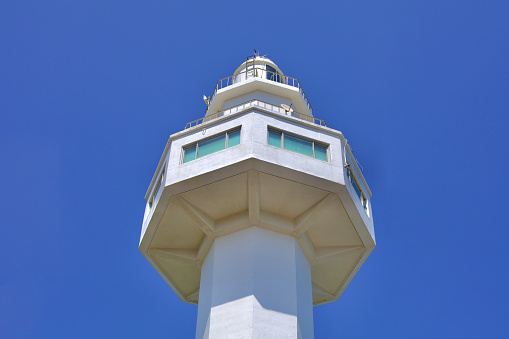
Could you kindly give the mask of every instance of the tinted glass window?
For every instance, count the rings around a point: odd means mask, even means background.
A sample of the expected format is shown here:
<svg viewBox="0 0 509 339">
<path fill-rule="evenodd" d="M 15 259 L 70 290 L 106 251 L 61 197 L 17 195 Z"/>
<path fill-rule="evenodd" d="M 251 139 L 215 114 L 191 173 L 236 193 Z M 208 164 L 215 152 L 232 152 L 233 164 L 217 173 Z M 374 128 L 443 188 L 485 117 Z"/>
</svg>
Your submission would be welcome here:
<svg viewBox="0 0 509 339">
<path fill-rule="evenodd" d="M 183 162 L 185 163 L 192 160 L 195 160 L 196 156 L 196 146 L 195 146 L 188 148 L 184 150 L 184 160 Z"/>
<path fill-rule="evenodd" d="M 290 135 L 285 135 L 284 140 L 284 148 L 288 150 L 312 157 L 313 157 L 313 143 L 310 141 L 306 140 Z"/>
<path fill-rule="evenodd" d="M 198 143 L 198 153 L 197 157 L 199 158 L 218 151 L 223 149 L 225 148 L 226 136 L 225 134 L 218 136 Z"/>
<path fill-rule="evenodd" d="M 269 129 L 268 132 L 268 144 L 275 147 L 282 148 L 301 154 L 312 157 L 327 162 L 328 160 L 327 151 L 328 153 L 328 146 L 316 144 L 314 141 L 301 137 L 290 134 L 280 131 Z"/>
<path fill-rule="evenodd" d="M 195 144 L 183 149 L 183 164 L 196 159 L 216 152 L 224 149 L 227 147 L 232 147 L 240 144 L 240 129 L 236 129 L 211 138 L 200 141 Z M 227 134 L 228 136 L 228 145 L 226 145 L 227 141 Z"/>
<path fill-rule="evenodd" d="M 280 132 L 270 131 L 269 129 L 269 145 L 281 148 L 281 134 Z"/>
<path fill-rule="evenodd" d="M 266 65 L 266 71 L 267 69 L 266 75 L 267 73 L 267 79 L 270 80 L 278 82 L 282 82 L 282 79 L 280 75 L 278 73 L 277 75 L 277 70 L 270 66 Z"/>
<path fill-rule="evenodd" d="M 228 147 L 230 147 L 235 146 L 240 144 L 240 130 L 235 131 L 230 133 L 228 133 Z"/>
<path fill-rule="evenodd" d="M 315 158 L 323 161 L 327 161 L 327 148 L 322 146 L 317 145 L 315 144 L 314 148 Z"/>
</svg>

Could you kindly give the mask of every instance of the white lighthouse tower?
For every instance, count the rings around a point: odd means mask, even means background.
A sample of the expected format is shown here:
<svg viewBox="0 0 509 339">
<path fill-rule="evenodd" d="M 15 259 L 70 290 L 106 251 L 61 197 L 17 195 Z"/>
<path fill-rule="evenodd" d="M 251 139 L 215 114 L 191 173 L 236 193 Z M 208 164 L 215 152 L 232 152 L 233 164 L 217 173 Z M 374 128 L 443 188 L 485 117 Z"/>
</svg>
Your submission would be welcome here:
<svg viewBox="0 0 509 339">
<path fill-rule="evenodd" d="M 327 126 L 324 121 L 314 117 L 310 104 L 298 80 L 285 75 L 277 65 L 267 58 L 256 55 L 246 60 L 230 77 L 219 80 L 211 97 L 204 97 L 207 107 L 206 116 L 187 124 L 183 130 L 170 136 L 145 197 L 147 202 L 139 247 L 141 252 L 183 302 L 198 304 L 196 338 L 313 338 L 313 306 L 337 300 L 376 245 L 370 200 L 371 192 L 342 133 Z"/>
</svg>

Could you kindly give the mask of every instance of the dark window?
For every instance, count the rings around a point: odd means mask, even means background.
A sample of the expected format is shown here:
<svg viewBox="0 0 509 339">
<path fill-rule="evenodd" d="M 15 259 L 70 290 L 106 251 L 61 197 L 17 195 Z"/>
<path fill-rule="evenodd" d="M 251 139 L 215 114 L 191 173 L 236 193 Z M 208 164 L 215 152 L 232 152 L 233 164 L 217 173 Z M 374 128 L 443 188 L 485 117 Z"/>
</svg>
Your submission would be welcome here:
<svg viewBox="0 0 509 339">
<path fill-rule="evenodd" d="M 270 66 L 266 65 L 266 71 L 267 69 L 266 75 L 267 73 L 267 79 L 273 81 L 282 83 L 282 78 L 277 72 L 277 70 Z"/>
</svg>

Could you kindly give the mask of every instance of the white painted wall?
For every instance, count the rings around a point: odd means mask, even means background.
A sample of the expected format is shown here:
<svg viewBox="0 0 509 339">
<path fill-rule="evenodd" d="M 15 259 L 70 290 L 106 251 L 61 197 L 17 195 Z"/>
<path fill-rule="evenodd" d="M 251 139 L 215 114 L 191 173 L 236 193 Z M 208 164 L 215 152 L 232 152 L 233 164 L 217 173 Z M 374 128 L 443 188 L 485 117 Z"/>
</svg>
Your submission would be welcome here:
<svg viewBox="0 0 509 339">
<path fill-rule="evenodd" d="M 253 157 L 322 178 L 344 185 L 342 149 L 341 139 L 337 136 L 319 131 L 308 125 L 290 121 L 270 115 L 262 114 L 255 112 L 248 113 L 234 117 L 220 124 L 210 126 L 205 129 L 198 129 L 191 133 L 176 138 L 172 141 L 167 167 L 166 185 L 172 184 Z M 329 144 L 331 153 L 330 162 L 325 162 L 303 155 L 279 148 L 268 146 L 268 139 L 267 129 L 268 125 L 272 127 L 304 137 Z M 241 133 L 241 145 L 229 148 L 192 161 L 185 164 L 181 164 L 182 147 L 239 126 L 243 127 Z"/>
<path fill-rule="evenodd" d="M 202 267 L 196 338 L 313 338 L 312 290 L 310 265 L 299 246 L 295 238 L 255 227 L 247 229 L 216 239 Z"/>
<path fill-rule="evenodd" d="M 262 91 L 258 90 L 236 97 L 225 102 L 221 110 L 225 110 L 243 103 L 248 101 L 254 99 L 260 100 L 274 105 L 279 107 L 282 103 L 290 106 L 292 103 L 290 99 L 279 96 Z"/>
</svg>

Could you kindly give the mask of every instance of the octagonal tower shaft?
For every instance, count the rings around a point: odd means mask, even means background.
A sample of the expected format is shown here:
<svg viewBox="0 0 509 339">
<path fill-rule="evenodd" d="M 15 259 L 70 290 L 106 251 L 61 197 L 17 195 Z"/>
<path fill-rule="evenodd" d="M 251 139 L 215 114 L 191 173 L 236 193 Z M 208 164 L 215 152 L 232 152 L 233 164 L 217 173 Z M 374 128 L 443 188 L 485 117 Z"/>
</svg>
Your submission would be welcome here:
<svg viewBox="0 0 509 339">
<path fill-rule="evenodd" d="M 265 337 L 313 338 L 313 306 L 338 300 L 375 246 L 370 190 L 342 133 L 326 126 L 324 121 L 313 117 L 311 107 L 298 81 L 286 75 L 269 59 L 257 57 L 243 63 L 232 76 L 219 81 L 211 97 L 206 98 L 207 110 L 205 117 L 187 124 L 184 130 L 170 137 L 145 197 L 147 202 L 139 248 L 142 253 L 182 301 L 199 305 L 196 338 Z"/>
<path fill-rule="evenodd" d="M 196 338 L 223 338 L 227 337 L 244 338 L 313 338 L 313 324 L 311 274 L 310 264 L 296 241 L 293 237 L 255 227 L 251 227 L 217 239 L 210 250 L 201 270 L 201 280 L 196 333 Z"/>
</svg>

